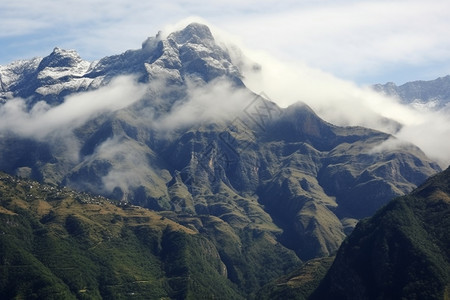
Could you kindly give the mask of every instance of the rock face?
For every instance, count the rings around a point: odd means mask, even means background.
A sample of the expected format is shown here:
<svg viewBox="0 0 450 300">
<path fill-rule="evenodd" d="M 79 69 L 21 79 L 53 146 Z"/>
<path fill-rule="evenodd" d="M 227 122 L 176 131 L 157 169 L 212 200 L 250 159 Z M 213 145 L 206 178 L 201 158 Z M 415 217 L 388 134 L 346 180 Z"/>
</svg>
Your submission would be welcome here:
<svg viewBox="0 0 450 300">
<path fill-rule="evenodd" d="M 450 236 L 449 232 L 450 222 L 450 169 L 431 178 L 409 195 L 395 199 L 369 219 L 360 222 L 347 240 L 342 245 L 331 268 L 314 295 L 315 299 L 447 299 L 450 295 Z"/>
<path fill-rule="evenodd" d="M 216 240 L 223 250 L 219 252 L 233 282 L 243 285 L 250 291 L 261 284 L 262 279 L 249 276 L 239 265 L 243 261 L 255 261 L 261 268 L 264 264 L 253 249 L 268 249 L 295 262 L 291 249 L 303 260 L 334 253 L 358 219 L 369 216 L 393 197 L 407 193 L 440 168 L 412 144 L 396 150 L 374 151 L 378 145 L 393 137 L 384 133 L 361 127 L 337 127 L 322 120 L 307 106 L 301 103 L 282 109 L 262 95 L 255 95 L 242 83 L 239 69 L 226 50 L 217 44 L 208 27 L 200 24 L 192 24 L 163 38 L 160 34 L 146 40 L 138 50 L 132 50 L 91 63 L 84 61 L 74 52 L 56 48 L 47 58 L 17 62 L 0 67 L 1 101 L 6 104 L 14 97 L 23 97 L 30 115 L 42 102 L 52 109 L 64 105 L 66 96 L 84 92 L 103 91 L 119 75 L 133 75 L 139 84 L 146 87 L 145 95 L 131 105 L 105 113 L 99 113 L 79 124 L 67 136 L 57 135 L 41 139 L 0 131 L 0 169 L 13 174 L 27 175 L 44 182 L 67 185 L 81 191 L 87 191 L 160 211 L 167 211 L 167 216 L 186 226 L 207 231 L 211 238 L 222 237 L 228 241 Z M 278 273 L 287 266 L 272 262 L 279 265 Z"/>
</svg>

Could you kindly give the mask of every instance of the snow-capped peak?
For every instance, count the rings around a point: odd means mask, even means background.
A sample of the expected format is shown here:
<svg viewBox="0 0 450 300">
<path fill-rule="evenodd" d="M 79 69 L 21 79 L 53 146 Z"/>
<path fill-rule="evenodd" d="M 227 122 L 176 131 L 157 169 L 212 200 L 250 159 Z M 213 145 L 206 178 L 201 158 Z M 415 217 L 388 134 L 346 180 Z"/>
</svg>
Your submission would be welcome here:
<svg viewBox="0 0 450 300">
<path fill-rule="evenodd" d="M 83 60 L 75 50 L 68 50 L 57 47 L 47 56 L 41 59 L 34 60 L 33 63 L 16 63 L 13 68 L 0 66 L 0 99 L 6 99 L 10 96 L 28 98 L 31 102 L 44 100 L 51 104 L 59 104 L 64 94 L 95 88 L 106 83 L 115 76 L 129 74 L 137 75 L 141 81 L 149 81 L 156 79 L 164 79 L 183 84 L 186 78 L 197 79 L 207 82 L 223 76 L 232 78 L 234 82 L 241 83 L 239 70 L 232 62 L 228 51 L 217 44 L 209 28 L 205 25 L 193 23 L 181 30 L 171 33 L 165 37 L 160 33 L 144 41 L 140 50 L 129 50 L 121 54 L 107 57 L 93 63 Z M 26 67 L 25 71 L 16 72 L 20 66 Z"/>
<path fill-rule="evenodd" d="M 191 23 L 182 30 L 171 33 L 168 38 L 174 40 L 177 44 L 182 45 L 189 43 L 196 44 L 206 44 L 210 45 L 214 42 L 214 38 L 209 28 L 205 25 L 197 23 Z"/>
</svg>

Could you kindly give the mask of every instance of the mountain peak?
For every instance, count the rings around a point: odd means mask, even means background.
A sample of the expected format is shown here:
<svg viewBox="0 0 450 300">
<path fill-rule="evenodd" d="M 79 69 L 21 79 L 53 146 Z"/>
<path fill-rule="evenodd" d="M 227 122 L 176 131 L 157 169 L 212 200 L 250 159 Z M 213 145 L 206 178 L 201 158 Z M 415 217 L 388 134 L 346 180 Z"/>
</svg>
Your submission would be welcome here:
<svg viewBox="0 0 450 300">
<path fill-rule="evenodd" d="M 187 77 L 198 79 L 205 82 L 208 82 L 216 78 L 224 76 L 230 78 L 239 85 L 244 84 L 240 81 L 241 75 L 238 68 L 233 63 L 229 54 L 226 49 L 217 44 L 208 26 L 197 23 L 191 23 L 184 28 L 164 36 L 160 32 L 155 36 L 147 38 L 142 44 L 142 48 L 138 50 L 131 50 L 119 55 L 103 58 L 90 72 L 89 77 L 110 74 L 136 73 L 140 72 L 147 79 L 163 78 L 172 82 L 182 83 Z"/>
<path fill-rule="evenodd" d="M 150 50 L 154 48 L 152 57 L 152 61 L 147 68 L 148 73 L 152 72 L 151 64 L 160 65 L 170 69 L 178 69 L 182 76 L 189 75 L 187 76 L 198 78 L 206 82 L 222 76 L 226 76 L 233 79 L 237 84 L 242 85 L 240 79 L 241 75 L 238 69 L 233 63 L 227 50 L 217 44 L 210 30 L 207 25 L 196 23 L 191 23 L 181 30 L 170 33 L 166 39 L 161 38 L 160 34 L 153 38 L 148 39 L 143 45 L 143 50 Z"/>
<path fill-rule="evenodd" d="M 408 82 L 398 86 L 395 83 L 389 82 L 385 84 L 379 84 L 373 85 L 374 90 L 385 95 L 397 97 L 405 103 L 411 104 L 418 107 L 426 107 L 439 110 L 445 108 L 450 102 L 450 75 L 447 76 L 428 81 L 420 80 Z"/>
<path fill-rule="evenodd" d="M 215 40 L 208 26 L 198 23 L 191 23 L 183 29 L 179 31 L 172 33 L 169 37 L 179 44 L 193 43 L 194 44 L 201 44 L 206 41 L 210 42 Z"/>
<path fill-rule="evenodd" d="M 55 47 L 50 55 L 42 59 L 40 65 L 40 69 L 47 67 L 73 67 L 83 61 L 78 53 L 74 50 L 67 50 L 57 47 Z"/>
</svg>

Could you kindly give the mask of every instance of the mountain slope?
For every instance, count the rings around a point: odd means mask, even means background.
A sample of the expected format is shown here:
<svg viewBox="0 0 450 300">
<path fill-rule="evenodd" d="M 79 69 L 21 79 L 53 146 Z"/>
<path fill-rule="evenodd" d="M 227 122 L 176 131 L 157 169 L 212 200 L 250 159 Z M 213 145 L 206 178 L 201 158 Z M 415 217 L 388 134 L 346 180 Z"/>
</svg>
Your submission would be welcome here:
<svg viewBox="0 0 450 300">
<path fill-rule="evenodd" d="M 135 207 L 120 207 L 101 197 L 96 197 L 12 177 L 2 173 L 0 177 L 0 228 L 1 276 L 0 293 L 7 298 L 21 297 L 26 298 L 32 297 L 57 299 L 64 298 L 99 299 L 103 298 L 120 299 L 132 296 L 143 299 L 167 297 L 177 299 L 196 298 L 200 296 L 227 299 L 241 297 L 234 286 L 226 279 L 226 269 L 212 243 L 195 232 L 153 212 Z"/>
<path fill-rule="evenodd" d="M 75 192 L 66 188 L 60 188 L 14 177 L 1 173 L 0 180 L 0 243 L 2 274 L 0 290 L 3 295 L 15 296 L 37 294 L 43 297 L 56 297 L 121 298 L 130 293 L 143 299 L 165 297 L 177 299 L 196 299 L 200 296 L 207 298 L 238 299 L 256 290 L 261 286 L 298 266 L 300 261 L 293 252 L 276 243 L 273 233 L 280 229 L 248 226 L 237 230 L 219 218 L 207 215 L 197 216 L 185 213 L 165 212 L 158 213 L 139 207 L 111 201 L 103 197 Z M 228 214 L 228 218 L 233 218 L 233 214 Z"/>
<path fill-rule="evenodd" d="M 215 246 L 224 249 L 221 253 L 233 282 L 252 292 L 267 282 L 241 261 L 257 261 L 258 268 L 267 263 L 251 248 L 271 249 L 294 265 L 304 260 L 334 253 L 359 219 L 370 215 L 393 197 L 407 193 L 440 168 L 417 147 L 409 145 L 393 150 L 376 150 L 393 136 L 361 127 L 337 127 L 322 120 L 307 106 L 300 103 L 282 109 L 262 95 L 256 95 L 244 86 L 238 66 L 227 50 L 216 42 L 208 27 L 194 23 L 179 31 L 147 39 L 139 49 L 104 58 L 95 63 L 86 63 L 73 51 L 56 49 L 46 58 L 14 63 L 1 68 L 3 106 L 0 115 L 17 126 L 2 123 L 6 129 L 0 131 L 0 169 L 9 173 L 107 196 L 116 200 L 165 212 L 174 219 L 200 231 L 204 223 L 210 227 L 205 231 L 238 242 L 230 245 L 216 239 Z M 274 269 L 271 279 L 289 269 L 288 265 L 273 259 L 270 264 Z M 82 113 L 66 122 L 58 113 L 62 111 L 70 116 L 78 111 Z"/>
<path fill-rule="evenodd" d="M 449 233 L 450 223 L 450 168 L 445 171 L 431 178 L 409 195 L 395 199 L 369 219 L 361 221 L 350 236 L 343 244 L 338 252 L 335 260 L 327 275 L 315 293 L 313 298 L 319 299 L 447 299 L 450 295 L 450 237 Z"/>
<path fill-rule="evenodd" d="M 333 262 L 334 257 L 323 257 L 321 258 L 313 259 L 307 262 L 292 272 L 266 285 L 260 289 L 256 295 L 256 299 L 290 299 L 303 300 L 308 298 L 318 286 Z"/>
</svg>

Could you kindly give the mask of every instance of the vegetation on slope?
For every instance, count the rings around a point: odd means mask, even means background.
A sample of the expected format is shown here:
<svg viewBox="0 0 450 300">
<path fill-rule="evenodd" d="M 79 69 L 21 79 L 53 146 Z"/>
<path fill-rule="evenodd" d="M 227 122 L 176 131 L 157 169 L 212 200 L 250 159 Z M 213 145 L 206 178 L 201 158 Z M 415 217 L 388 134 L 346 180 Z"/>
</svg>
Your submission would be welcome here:
<svg viewBox="0 0 450 300">
<path fill-rule="evenodd" d="M 322 258 L 312 259 L 294 271 L 266 285 L 258 291 L 255 299 L 265 299 L 269 300 L 276 299 L 289 299 L 302 300 L 307 299 L 319 285 L 321 281 L 330 267 L 335 257 L 324 257 Z"/>
<path fill-rule="evenodd" d="M 242 297 L 235 286 L 227 279 L 225 268 L 215 247 L 212 243 L 192 230 L 148 210 L 135 207 L 120 207 L 104 198 L 92 196 L 16 178 L 0 174 L 0 254 L 1 260 L 0 293 L 4 298 L 81 299 L 126 299 L 132 296 L 138 299 L 172 298 L 177 299 L 199 299 L 200 295 L 206 298 L 229 299 Z"/>
<path fill-rule="evenodd" d="M 449 299 L 450 293 L 450 168 L 445 171 L 433 177 L 409 195 L 395 199 L 369 219 L 360 222 L 354 231 L 341 247 L 334 262 L 327 275 L 314 295 L 313 299 Z"/>
</svg>

